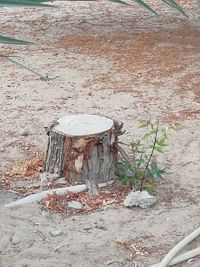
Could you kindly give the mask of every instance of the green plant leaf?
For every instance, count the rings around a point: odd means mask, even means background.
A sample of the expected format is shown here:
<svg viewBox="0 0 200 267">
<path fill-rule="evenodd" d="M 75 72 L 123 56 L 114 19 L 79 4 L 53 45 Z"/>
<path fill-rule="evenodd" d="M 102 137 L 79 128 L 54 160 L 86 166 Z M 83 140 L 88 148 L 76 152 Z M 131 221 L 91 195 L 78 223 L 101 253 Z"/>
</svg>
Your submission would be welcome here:
<svg viewBox="0 0 200 267">
<path fill-rule="evenodd" d="M 174 0 L 162 0 L 162 1 L 171 7 L 176 9 L 181 12 L 184 16 L 188 17 L 188 16 L 184 11 L 182 7 Z"/>
<path fill-rule="evenodd" d="M 109 1 L 121 4 L 130 5 L 130 4 L 124 1 L 118 0 L 109 0 Z"/>
<path fill-rule="evenodd" d="M 188 17 L 188 16 L 180 5 L 174 0 L 161 0 L 162 2 L 175 9 L 182 13 L 184 16 Z M 132 0 L 132 1 L 146 9 L 156 15 L 158 15 L 156 11 L 154 10 L 148 5 L 143 1 L 141 0 Z M 125 1 L 119 0 L 110 0 L 108 1 L 124 4 L 129 4 Z M 196 0 L 199 2 L 200 2 L 200 0 Z"/>
<path fill-rule="evenodd" d="M 25 41 L 18 39 L 5 36 L 1 35 L 0 36 L 0 43 L 7 44 L 23 45 L 29 45 L 33 43 L 26 41 Z"/>
<path fill-rule="evenodd" d="M 169 132 L 168 127 L 166 127 L 162 129 L 163 134 L 166 139 L 169 139 L 169 135 L 168 130 Z"/>
<path fill-rule="evenodd" d="M 163 136 L 156 141 L 156 144 L 163 148 L 169 145 L 164 142 L 167 140 L 167 139 L 165 135 Z"/>
<path fill-rule="evenodd" d="M 157 15 L 159 15 L 155 12 L 157 11 L 155 11 L 148 5 L 143 1 L 141 0 L 131 0 L 133 1 L 140 5 L 144 8 L 148 10 L 154 14 Z"/>
<path fill-rule="evenodd" d="M 9 6 L 14 7 L 55 7 L 55 6 L 47 4 L 42 3 L 45 2 L 49 2 L 45 0 L 44 1 L 36 0 L 0 0 L 0 6 L 9 7 Z"/>
<path fill-rule="evenodd" d="M 151 132 L 145 133 L 142 139 L 143 140 L 145 140 L 152 135 L 156 133 L 156 130 L 152 130 Z"/>
<path fill-rule="evenodd" d="M 157 176 L 161 179 L 162 179 L 162 174 L 158 167 L 156 162 L 154 161 L 152 161 L 151 164 L 151 168 L 154 174 L 155 172 Z"/>
<path fill-rule="evenodd" d="M 163 153 L 164 152 L 162 147 L 158 146 L 154 146 L 156 147 L 154 148 L 156 152 L 161 153 Z"/>
<path fill-rule="evenodd" d="M 46 0 L 0 0 L 0 6 L 4 6 L 19 7 L 56 7 L 51 5 L 45 4 L 43 3 L 45 2 L 49 2 Z M 10 37 L 2 35 L 0 35 L 0 43 L 7 44 L 24 45 L 28 45 L 33 43 L 31 42 L 25 41 Z"/>
<path fill-rule="evenodd" d="M 135 188 L 139 188 L 139 190 L 143 190 L 145 184 L 151 183 L 155 183 L 156 180 L 163 179 L 162 173 L 163 174 L 165 169 L 160 169 L 154 159 L 155 152 L 162 153 L 164 152 L 164 148 L 169 145 L 167 143 L 169 136 L 168 134 L 170 127 L 160 128 L 158 120 L 155 123 L 149 120 L 140 121 L 139 128 L 148 128 L 148 132 L 144 134 L 143 138 L 136 142 L 132 141 L 128 147 L 129 147 L 132 154 L 128 153 L 130 156 L 128 164 L 124 165 L 125 169 L 133 171 L 133 175 L 127 175 L 123 178 L 128 184 L 132 184 Z M 138 145 L 142 146 L 142 150 L 140 154 L 135 149 Z M 149 137 L 148 141 L 142 142 L 142 140 Z M 140 149 L 141 151 L 141 146 Z"/>
<path fill-rule="evenodd" d="M 135 159 L 135 162 L 138 163 L 144 163 L 145 162 L 143 158 L 139 158 L 141 159 Z"/>
<path fill-rule="evenodd" d="M 118 168 L 129 169 L 131 168 L 131 166 L 128 162 L 124 161 L 125 162 L 120 163 L 118 167 Z"/>
<path fill-rule="evenodd" d="M 151 122 L 150 120 L 140 120 L 139 123 L 139 128 L 145 128 L 149 126 Z"/>
<path fill-rule="evenodd" d="M 181 129 L 181 125 L 178 123 L 173 123 L 171 126 L 170 124 L 170 128 L 177 132 L 177 131 Z"/>
<path fill-rule="evenodd" d="M 23 64 L 20 63 L 14 60 L 8 56 L 0 55 L 0 57 L 2 57 L 11 62 L 21 67 L 22 68 L 23 68 L 29 71 L 35 75 L 40 77 L 41 80 L 47 81 L 49 79 L 47 74 L 45 75 L 43 75 L 31 69 Z"/>
<path fill-rule="evenodd" d="M 151 162 L 151 167 L 154 172 L 156 172 L 158 170 L 157 163 L 154 161 Z"/>
<path fill-rule="evenodd" d="M 148 179 L 153 180 L 154 180 L 154 176 L 152 172 L 148 167 L 147 170 L 146 175 Z"/>
<path fill-rule="evenodd" d="M 144 189 L 150 193 L 153 192 L 155 192 L 155 186 L 151 183 L 145 183 L 143 187 Z"/>
</svg>

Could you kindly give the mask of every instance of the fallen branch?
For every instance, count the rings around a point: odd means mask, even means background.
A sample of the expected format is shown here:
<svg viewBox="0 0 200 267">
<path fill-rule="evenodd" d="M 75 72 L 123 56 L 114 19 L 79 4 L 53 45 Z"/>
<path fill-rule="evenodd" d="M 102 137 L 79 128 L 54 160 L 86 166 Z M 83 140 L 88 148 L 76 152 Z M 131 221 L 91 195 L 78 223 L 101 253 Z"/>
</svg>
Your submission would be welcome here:
<svg viewBox="0 0 200 267">
<path fill-rule="evenodd" d="M 10 208 L 22 205 L 30 204 L 31 203 L 38 202 L 45 198 L 49 195 L 54 194 L 54 193 L 58 195 L 62 195 L 68 192 L 74 192 L 76 193 L 81 192 L 87 189 L 86 185 L 84 184 L 82 185 L 71 186 L 67 187 L 54 189 L 44 191 L 34 194 L 30 195 L 26 197 L 10 203 L 5 206 L 6 207 Z"/>
<path fill-rule="evenodd" d="M 68 192 L 78 193 L 86 190 L 87 188 L 88 187 L 84 184 L 81 185 L 69 186 L 68 187 L 53 189 L 40 192 L 26 197 L 18 200 L 14 202 L 8 203 L 10 204 L 5 205 L 5 207 L 10 208 L 19 206 L 29 204 L 36 202 L 38 202 L 47 197 L 47 196 L 52 194 L 63 195 Z M 106 183 L 102 183 L 98 185 L 100 188 L 111 184 L 115 181 L 113 180 Z"/>
<path fill-rule="evenodd" d="M 68 242 L 66 242 L 62 244 L 53 249 L 53 253 L 54 252 L 58 250 L 64 246 L 68 244 Z"/>
</svg>

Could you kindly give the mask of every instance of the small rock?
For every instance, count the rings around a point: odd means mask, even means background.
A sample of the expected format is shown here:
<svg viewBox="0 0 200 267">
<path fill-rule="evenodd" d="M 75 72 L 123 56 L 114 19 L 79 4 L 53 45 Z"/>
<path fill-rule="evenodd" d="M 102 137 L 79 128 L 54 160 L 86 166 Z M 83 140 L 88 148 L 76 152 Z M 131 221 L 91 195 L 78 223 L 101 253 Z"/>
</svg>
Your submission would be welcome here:
<svg viewBox="0 0 200 267">
<path fill-rule="evenodd" d="M 68 204 L 68 208 L 71 209 L 79 210 L 83 208 L 83 206 L 80 202 L 76 201 L 69 201 Z"/>
<path fill-rule="evenodd" d="M 20 135 L 23 136 L 28 136 L 30 134 L 29 130 L 25 129 L 21 129 L 20 131 Z"/>
<path fill-rule="evenodd" d="M 135 230 L 137 234 L 137 236 L 141 237 L 139 238 L 144 238 L 150 235 L 143 229 L 141 230 L 140 228 L 139 230 Z"/>
<path fill-rule="evenodd" d="M 136 207 L 138 206 L 142 208 L 147 208 L 151 206 L 156 203 L 156 198 L 154 196 L 148 195 L 150 194 L 146 191 L 141 191 L 143 192 L 137 191 L 133 192 L 131 192 L 129 193 L 124 201 L 124 205 L 127 207 Z"/>
<path fill-rule="evenodd" d="M 15 245 L 19 244 L 23 239 L 24 238 L 24 234 L 20 232 L 17 232 L 12 236 L 11 241 L 13 245 Z"/>
<path fill-rule="evenodd" d="M 50 230 L 49 233 L 51 236 L 55 237 L 63 234 L 63 231 L 60 229 L 53 229 L 55 230 Z"/>
<path fill-rule="evenodd" d="M 112 264 L 115 263 L 115 260 L 109 260 L 105 262 L 105 263 L 103 264 L 107 266 Z"/>
<path fill-rule="evenodd" d="M 109 230 L 104 226 L 100 225 L 96 225 L 95 228 L 98 229 L 105 231 Z"/>
<path fill-rule="evenodd" d="M 55 180 L 54 184 L 59 185 L 66 184 L 66 179 L 64 178 L 59 178 Z"/>
<path fill-rule="evenodd" d="M 83 230 L 88 231 L 89 231 L 94 228 L 91 227 L 84 227 Z"/>
</svg>

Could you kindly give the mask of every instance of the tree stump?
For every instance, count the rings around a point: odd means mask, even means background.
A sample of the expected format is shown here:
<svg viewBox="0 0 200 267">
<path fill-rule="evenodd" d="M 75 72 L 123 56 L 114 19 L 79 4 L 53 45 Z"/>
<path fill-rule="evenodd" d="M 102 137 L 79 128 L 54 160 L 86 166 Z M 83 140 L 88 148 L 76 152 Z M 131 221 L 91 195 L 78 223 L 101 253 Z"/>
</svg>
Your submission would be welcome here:
<svg viewBox="0 0 200 267">
<path fill-rule="evenodd" d="M 118 136 L 124 133 L 122 130 L 123 125 L 116 122 L 109 118 L 95 115 L 71 115 L 62 118 L 52 124 L 48 130 L 48 144 L 46 158 L 45 171 L 52 173 L 56 173 L 59 177 L 65 177 L 70 182 L 75 182 L 84 181 L 91 192 L 94 194 L 98 194 L 98 184 L 107 182 L 113 178 L 114 170 L 117 164 L 118 148 L 117 146 Z"/>
</svg>

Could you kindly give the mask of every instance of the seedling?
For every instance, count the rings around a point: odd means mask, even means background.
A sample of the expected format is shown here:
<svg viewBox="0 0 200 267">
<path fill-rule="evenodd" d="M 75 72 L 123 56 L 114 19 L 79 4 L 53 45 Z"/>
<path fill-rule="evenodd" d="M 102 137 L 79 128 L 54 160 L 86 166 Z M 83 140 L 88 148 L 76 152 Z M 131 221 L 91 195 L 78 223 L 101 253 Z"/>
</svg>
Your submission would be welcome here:
<svg viewBox="0 0 200 267">
<path fill-rule="evenodd" d="M 168 144 L 169 135 L 172 130 L 177 131 L 180 127 L 180 125 L 176 123 L 167 127 L 161 128 L 158 120 L 154 122 L 151 120 L 142 120 L 139 124 L 139 128 L 143 128 L 147 130 L 140 140 L 134 140 L 128 144 L 124 143 L 120 143 L 128 147 L 125 157 L 123 152 L 121 154 L 122 162 L 118 164 L 117 175 L 122 182 L 127 185 L 131 187 L 141 191 L 144 189 L 148 191 L 155 191 L 155 184 L 158 180 L 162 180 L 163 178 L 164 169 L 158 166 L 156 159 L 157 155 L 164 152 Z"/>
</svg>

